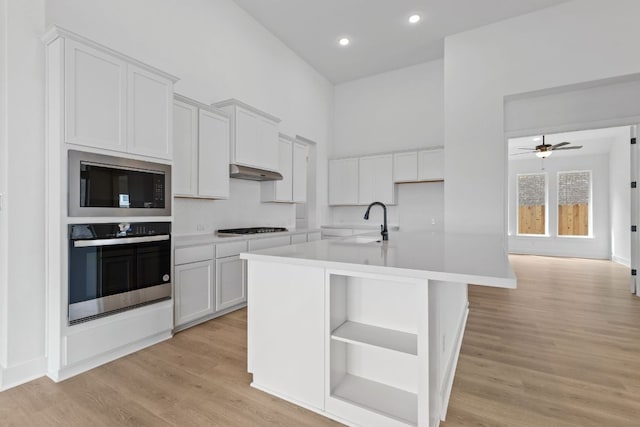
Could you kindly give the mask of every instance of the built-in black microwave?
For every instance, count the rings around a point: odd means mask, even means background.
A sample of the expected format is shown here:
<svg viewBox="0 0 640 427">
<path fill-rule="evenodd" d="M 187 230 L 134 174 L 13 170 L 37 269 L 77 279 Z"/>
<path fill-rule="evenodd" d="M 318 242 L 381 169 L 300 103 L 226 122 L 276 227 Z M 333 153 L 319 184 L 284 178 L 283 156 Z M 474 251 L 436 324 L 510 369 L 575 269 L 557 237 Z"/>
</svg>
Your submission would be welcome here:
<svg viewBox="0 0 640 427">
<path fill-rule="evenodd" d="M 75 217 L 171 216 L 171 165 L 70 150 L 68 154 L 69 185 L 68 216 Z"/>
</svg>

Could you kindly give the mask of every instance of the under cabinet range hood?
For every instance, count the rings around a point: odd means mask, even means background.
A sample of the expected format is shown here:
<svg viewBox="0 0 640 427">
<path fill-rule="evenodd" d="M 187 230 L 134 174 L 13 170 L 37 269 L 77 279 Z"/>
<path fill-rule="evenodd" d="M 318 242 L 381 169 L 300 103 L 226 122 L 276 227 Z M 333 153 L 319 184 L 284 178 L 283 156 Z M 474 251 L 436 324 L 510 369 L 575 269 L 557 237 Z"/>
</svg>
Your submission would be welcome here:
<svg viewBox="0 0 640 427">
<path fill-rule="evenodd" d="M 282 180 L 283 178 L 281 174 L 277 172 L 259 169 L 240 165 L 230 164 L 230 177 L 233 178 L 250 180 L 257 181 L 273 181 Z"/>
</svg>

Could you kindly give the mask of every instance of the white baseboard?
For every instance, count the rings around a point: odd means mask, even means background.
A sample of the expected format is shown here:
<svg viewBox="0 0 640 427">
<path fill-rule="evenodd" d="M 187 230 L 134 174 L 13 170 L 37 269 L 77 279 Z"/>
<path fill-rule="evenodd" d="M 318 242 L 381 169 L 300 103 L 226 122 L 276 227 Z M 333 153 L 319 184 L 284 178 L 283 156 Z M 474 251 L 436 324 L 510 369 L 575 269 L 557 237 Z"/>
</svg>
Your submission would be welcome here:
<svg viewBox="0 0 640 427">
<path fill-rule="evenodd" d="M 449 401 L 453 384 L 459 356 L 461 349 L 465 329 L 469 313 L 469 304 L 468 301 L 458 328 L 456 344 L 453 354 L 454 356 L 447 367 L 447 372 L 445 377 L 444 386 L 442 394 L 441 417 L 441 421 L 445 421 Z"/>
<path fill-rule="evenodd" d="M 65 367 L 58 370 L 50 370 L 45 374 L 55 382 L 59 382 L 97 367 L 112 361 L 166 340 L 172 338 L 172 331 L 166 331 L 108 352 L 74 365 Z"/>
<path fill-rule="evenodd" d="M 45 357 L 40 357 L 14 366 L 4 367 L 0 367 L 0 392 L 8 389 L 28 382 L 41 377 L 45 375 L 47 362 Z"/>
<path fill-rule="evenodd" d="M 629 258 L 625 258 L 615 255 L 613 255 L 611 259 L 612 261 L 627 267 L 630 268 L 630 260 Z"/>
</svg>

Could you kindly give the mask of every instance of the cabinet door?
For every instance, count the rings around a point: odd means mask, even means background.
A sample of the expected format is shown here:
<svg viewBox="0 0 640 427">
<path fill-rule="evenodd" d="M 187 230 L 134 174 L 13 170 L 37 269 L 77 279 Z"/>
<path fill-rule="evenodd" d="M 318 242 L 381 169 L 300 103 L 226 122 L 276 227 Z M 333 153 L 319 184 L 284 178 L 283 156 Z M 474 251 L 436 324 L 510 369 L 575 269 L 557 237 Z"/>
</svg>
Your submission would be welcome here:
<svg viewBox="0 0 640 427">
<path fill-rule="evenodd" d="M 126 149 L 126 63 L 107 54 L 67 39 L 65 56 L 65 142 L 124 152 Z"/>
<path fill-rule="evenodd" d="M 245 268 L 243 260 L 238 256 L 222 258 L 216 260 L 216 312 L 221 310 L 246 302 L 246 291 Z"/>
<path fill-rule="evenodd" d="M 392 154 L 359 158 L 359 181 L 358 192 L 359 204 L 367 205 L 375 201 L 379 201 L 386 204 L 394 204 L 393 165 Z"/>
<path fill-rule="evenodd" d="M 175 150 L 172 172 L 174 194 L 184 196 L 196 196 L 198 191 L 197 187 L 198 173 L 197 167 L 198 161 L 198 108 L 194 106 L 178 101 L 174 101 L 173 128 L 173 141 Z"/>
<path fill-rule="evenodd" d="M 293 145 L 293 201 L 297 203 L 302 203 L 306 202 L 307 196 L 307 169 L 308 147 L 304 144 L 296 142 Z"/>
<path fill-rule="evenodd" d="M 279 136 L 278 123 L 272 121 L 263 117 L 260 117 L 260 140 L 259 140 L 261 156 L 259 160 L 260 167 L 265 169 L 277 171 L 279 164 L 279 159 L 277 147 L 278 147 Z"/>
<path fill-rule="evenodd" d="M 175 266 L 175 325 L 179 326 L 214 313 L 213 280 L 213 260 L 205 261 Z"/>
<path fill-rule="evenodd" d="M 205 110 L 200 110 L 199 117 L 199 146 L 198 169 L 199 196 L 225 199 L 229 197 L 229 122 L 227 118 Z"/>
<path fill-rule="evenodd" d="M 172 160 L 172 120 L 173 86 L 172 82 L 168 80 L 135 66 L 128 65 L 128 130 L 127 151 L 135 154 Z"/>
<path fill-rule="evenodd" d="M 307 234 L 299 234 L 297 235 L 292 235 L 291 238 L 291 243 L 292 245 L 296 244 L 305 243 L 307 242 Z"/>
<path fill-rule="evenodd" d="M 260 155 L 261 155 L 259 142 L 261 130 L 261 125 L 258 115 L 249 111 L 236 106 L 235 117 L 235 130 L 234 153 L 234 162 L 238 164 L 254 167 L 258 167 L 260 162 Z"/>
<path fill-rule="evenodd" d="M 329 205 L 358 205 L 358 158 L 351 159 L 338 159 L 329 161 Z"/>
<path fill-rule="evenodd" d="M 419 152 L 419 180 L 423 181 L 438 180 L 444 180 L 444 150 L 427 150 Z"/>
<path fill-rule="evenodd" d="M 405 153 L 397 153 L 393 155 L 394 165 L 393 163 L 394 182 L 413 182 L 418 180 L 418 152 L 407 152 Z"/>
<path fill-rule="evenodd" d="M 307 241 L 310 242 L 317 241 L 322 239 L 322 233 L 320 232 L 315 232 L 313 233 L 308 233 L 307 236 Z"/>
<path fill-rule="evenodd" d="M 279 171 L 284 178 L 280 181 L 275 181 L 275 197 L 276 201 L 292 201 L 293 193 L 293 144 L 291 141 L 280 138 L 278 144 L 279 166 Z"/>
</svg>

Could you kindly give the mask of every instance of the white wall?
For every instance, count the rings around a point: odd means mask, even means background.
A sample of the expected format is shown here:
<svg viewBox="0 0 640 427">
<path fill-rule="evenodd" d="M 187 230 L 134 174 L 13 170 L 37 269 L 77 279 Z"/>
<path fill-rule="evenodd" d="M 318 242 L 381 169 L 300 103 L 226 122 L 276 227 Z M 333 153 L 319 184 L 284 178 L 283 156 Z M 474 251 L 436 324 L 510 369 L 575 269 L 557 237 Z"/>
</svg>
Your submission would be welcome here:
<svg viewBox="0 0 640 427">
<path fill-rule="evenodd" d="M 612 143 L 611 150 L 609 156 L 610 163 L 609 167 L 610 175 L 610 189 L 609 193 L 610 199 L 611 235 L 611 259 L 628 267 L 630 266 L 630 253 L 631 249 L 630 232 L 631 222 L 630 187 L 630 143 L 629 145 L 630 132 L 630 128 L 621 128 L 619 134 Z"/>
<path fill-rule="evenodd" d="M 7 60 L 6 52 L 7 30 L 8 26 L 7 17 L 7 0 L 0 0 L 0 194 L 3 199 L 6 192 L 7 172 L 6 109 L 6 91 L 7 85 L 5 67 Z M 3 383 L 2 375 L 7 359 L 6 351 L 7 315 L 7 232 L 7 226 L 6 209 L 0 208 L 0 389 Z"/>
<path fill-rule="evenodd" d="M 334 91 L 334 137 L 330 157 L 335 158 L 415 149 L 442 145 L 444 140 L 443 93 L 444 80 L 442 59 L 392 71 L 337 85 Z M 397 206 L 390 206 L 388 210 L 389 222 L 401 226 L 403 230 L 430 229 L 443 229 L 443 187 L 441 183 L 422 183 L 418 184 L 404 184 L 397 186 Z M 362 218 L 365 207 L 332 207 L 331 224 L 367 224 Z M 437 223 L 432 225 L 431 218 Z"/>
<path fill-rule="evenodd" d="M 633 0 L 620 0 L 613 2 L 604 2 L 597 0 L 575 0 L 557 6 L 453 36 L 445 39 L 445 201 L 446 229 L 461 232 L 483 232 L 506 233 L 506 188 L 507 166 L 504 131 L 504 96 L 608 78 L 640 72 L 640 56 L 635 54 L 640 34 L 637 18 L 640 14 L 640 2 Z M 474 216 L 468 215 L 468 206 L 474 206 Z"/>
<path fill-rule="evenodd" d="M 443 88 L 443 60 L 436 60 L 337 85 L 334 92 L 334 136 L 331 157 L 341 157 L 381 152 L 396 151 L 443 145 L 444 138 L 443 131 L 444 120 L 443 101 L 444 97 Z"/>
<path fill-rule="evenodd" d="M 0 389 L 32 377 L 44 368 L 45 343 L 44 339 L 45 297 L 44 262 L 44 87 L 44 50 L 40 38 L 44 29 L 44 0 L 26 2 L 18 0 L 5 0 L 4 5 L 2 31 L 7 43 L 4 47 L 3 63 L 6 82 L 2 96 L 3 148 L 2 178 L 0 183 L 4 188 L 5 197 L 0 231 L 3 242 L 0 282 L 0 301 L 2 311 L 0 325 L 3 329 L 0 360 L 4 367 Z"/>
<path fill-rule="evenodd" d="M 513 253 L 605 259 L 609 259 L 611 255 L 611 243 L 609 197 L 610 184 L 609 165 L 609 154 L 605 153 L 600 155 L 552 156 L 544 161 L 544 171 L 540 170 L 543 162 L 538 158 L 523 160 L 510 160 L 509 167 L 508 189 L 509 193 L 509 252 Z M 558 236 L 557 229 L 558 200 L 557 173 L 562 172 L 592 170 L 592 237 L 574 237 Z M 548 198 L 547 219 L 549 236 L 517 236 L 517 175 L 526 173 L 546 173 L 547 177 Z"/>
<path fill-rule="evenodd" d="M 420 230 L 441 231 L 444 227 L 444 184 L 440 182 L 426 182 L 422 183 L 408 183 L 396 185 L 396 197 L 397 205 L 387 207 L 388 224 L 399 225 L 402 231 L 416 231 Z M 364 220 L 363 216 L 366 210 L 366 206 L 352 206 L 344 207 L 332 207 L 333 213 L 333 224 L 377 225 L 382 222 L 383 214 L 380 208 L 372 208 L 370 220 Z"/>
<path fill-rule="evenodd" d="M 316 217 L 322 217 L 326 212 L 326 168 L 326 154 L 331 134 L 333 86 L 231 0 L 109 0 L 47 0 L 47 24 L 57 24 L 177 76 L 181 79 L 174 88 L 177 92 L 205 103 L 231 98 L 236 98 L 282 119 L 280 131 L 293 136 L 301 135 L 318 143 L 320 179 Z M 197 232 L 187 222 L 187 218 L 194 219 L 207 227 L 206 232 L 216 228 L 236 225 L 237 209 L 240 204 L 235 202 L 241 198 L 255 197 L 257 184 L 252 186 L 236 185 L 231 188 L 236 190 L 230 202 L 175 201 L 176 232 Z M 281 225 L 295 224 L 295 212 L 291 205 L 275 205 L 259 204 L 257 198 L 251 206 L 255 218 L 250 225 L 262 225 L 262 219 L 272 223 L 275 217 L 281 218 Z"/>
<path fill-rule="evenodd" d="M 260 203 L 260 182 L 237 179 L 230 179 L 230 198 L 226 200 L 212 201 L 206 200 L 184 199 L 174 204 L 174 217 L 173 232 L 179 234 L 190 234 L 203 232 L 197 230 L 197 225 L 203 225 L 205 233 L 224 228 L 234 228 L 256 226 L 267 226 L 295 228 L 295 205 L 283 203 Z"/>
</svg>

